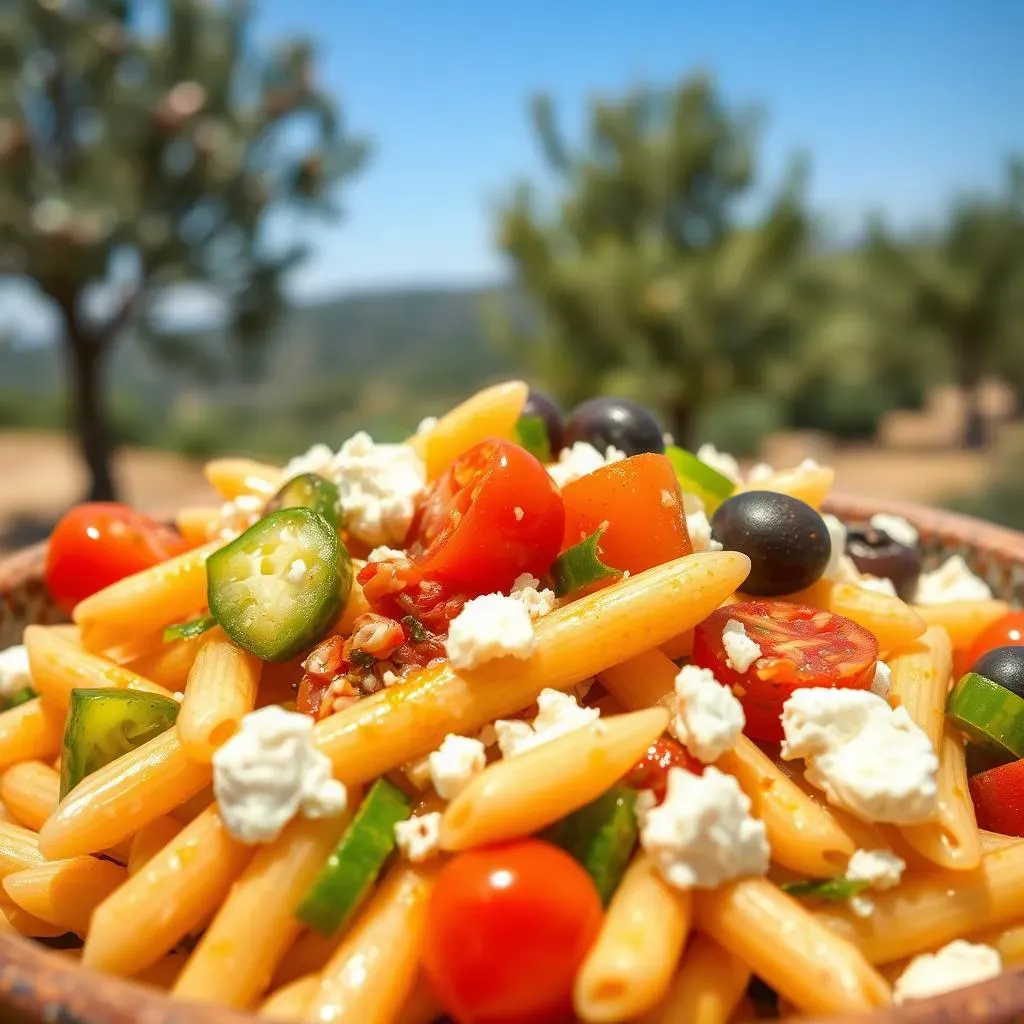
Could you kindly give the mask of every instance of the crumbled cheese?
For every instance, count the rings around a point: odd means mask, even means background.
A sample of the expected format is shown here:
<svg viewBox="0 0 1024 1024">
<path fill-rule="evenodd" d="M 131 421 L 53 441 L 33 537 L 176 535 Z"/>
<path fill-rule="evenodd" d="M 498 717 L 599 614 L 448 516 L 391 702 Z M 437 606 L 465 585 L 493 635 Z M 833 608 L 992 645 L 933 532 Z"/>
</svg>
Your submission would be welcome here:
<svg viewBox="0 0 1024 1024">
<path fill-rule="evenodd" d="M 879 659 L 876 664 L 875 674 L 870 688 L 871 692 L 887 700 L 891 689 L 892 672 L 888 665 Z"/>
<path fill-rule="evenodd" d="M 959 555 L 950 557 L 942 566 L 932 572 L 922 574 L 918 582 L 913 602 L 924 606 L 963 601 L 987 600 L 993 596 L 988 584 L 971 572 L 964 559 Z"/>
<path fill-rule="evenodd" d="M 183 702 L 185 696 L 183 691 L 175 691 L 171 694 L 173 699 L 180 704 Z"/>
<path fill-rule="evenodd" d="M 826 525 L 830 540 L 831 550 L 830 560 L 825 570 L 824 576 L 828 579 L 839 582 L 848 582 L 844 577 L 848 576 L 849 568 L 852 564 L 845 555 L 848 533 L 846 526 L 838 517 L 826 513 L 822 517 Z"/>
<path fill-rule="evenodd" d="M 367 557 L 367 563 L 377 563 L 390 560 L 406 560 L 408 557 L 404 551 L 383 545 L 371 550 Z"/>
<path fill-rule="evenodd" d="M 220 509 L 217 521 L 217 534 L 224 538 L 232 538 L 243 532 L 256 523 L 262 515 L 265 499 L 261 496 L 250 494 L 243 494 L 223 504 Z"/>
<path fill-rule="evenodd" d="M 33 686 L 32 681 L 27 649 L 24 645 L 15 645 L 0 651 L 0 696 L 10 696 L 19 690 Z"/>
<path fill-rule="evenodd" d="M 428 760 L 431 779 L 438 795 L 445 800 L 453 800 L 486 765 L 486 747 L 480 740 L 454 734 L 448 734 L 438 749 L 430 754 Z"/>
<path fill-rule="evenodd" d="M 762 656 L 763 652 L 759 645 L 747 635 L 744 624 L 735 619 L 728 619 L 723 630 L 722 641 L 727 657 L 726 663 L 729 668 L 741 673 L 746 672 L 754 662 Z"/>
<path fill-rule="evenodd" d="M 531 656 L 537 643 L 529 610 L 522 600 L 500 594 L 488 594 L 468 601 L 459 615 L 451 621 L 445 646 L 448 659 L 453 667 L 460 670 L 471 669 L 493 659 L 508 656 L 524 659 Z"/>
<path fill-rule="evenodd" d="M 333 779 L 331 761 L 312 745 L 313 718 L 272 705 L 244 715 L 238 731 L 213 756 L 213 788 L 221 817 L 229 833 L 242 843 L 251 844 L 270 842 L 277 838 L 287 823 L 298 813 L 310 818 L 341 815 L 347 806 L 347 793 L 342 783 Z"/>
<path fill-rule="evenodd" d="M 742 707 L 729 688 L 719 683 L 710 670 L 691 665 L 682 667 L 675 680 L 676 709 L 671 728 L 675 736 L 695 757 L 706 763 L 712 762 L 734 747 L 745 725 L 745 717 Z"/>
<path fill-rule="evenodd" d="M 704 510 L 700 509 L 686 515 L 687 529 L 694 552 L 722 550 L 723 545 L 711 536 L 711 526 Z"/>
<path fill-rule="evenodd" d="M 926 734 L 912 720 L 904 707 L 893 708 L 877 694 L 862 689 L 800 688 L 783 705 L 782 722 L 785 738 L 780 751 L 784 759 L 806 758 L 806 779 L 824 791 L 829 801 L 868 821 L 913 824 L 930 820 L 936 814 L 938 759 Z"/>
<path fill-rule="evenodd" d="M 524 510 L 520 507 L 516 505 L 513 510 L 514 517 L 517 522 L 523 520 L 525 514 Z"/>
<path fill-rule="evenodd" d="M 668 774 L 666 795 L 662 804 L 652 807 L 649 800 L 643 802 L 640 823 L 641 844 L 670 885 L 680 888 L 712 888 L 739 877 L 766 874 L 770 855 L 764 824 L 750 815 L 751 803 L 732 776 L 709 767 L 699 776 L 680 768 L 671 768 Z"/>
<path fill-rule="evenodd" d="M 294 585 L 301 584 L 305 578 L 308 571 L 308 567 L 305 561 L 299 557 L 292 561 L 287 570 L 284 577 L 287 582 Z"/>
<path fill-rule="evenodd" d="M 708 442 L 699 447 L 696 453 L 698 459 L 735 483 L 740 484 L 742 477 L 738 461 L 730 454 L 718 451 L 716 447 Z"/>
<path fill-rule="evenodd" d="M 577 441 L 569 448 L 563 449 L 559 454 L 558 462 L 548 467 L 548 473 L 558 486 L 562 487 L 607 465 L 624 459 L 626 453 L 610 445 L 603 455 L 597 448 L 587 442 Z"/>
<path fill-rule="evenodd" d="M 775 476 L 775 470 L 771 465 L 762 462 L 754 465 L 749 471 L 745 480 L 749 484 L 763 483 Z"/>
<path fill-rule="evenodd" d="M 314 473 L 327 478 L 332 478 L 332 464 L 335 456 L 331 448 L 322 442 L 314 445 L 302 455 L 294 457 L 288 462 L 283 471 L 283 480 L 288 481 L 307 473 Z"/>
<path fill-rule="evenodd" d="M 868 883 L 871 888 L 878 890 L 890 889 L 898 885 L 906 866 L 905 860 L 887 850 L 873 850 L 857 849 L 850 859 L 845 874 L 847 880 Z"/>
<path fill-rule="evenodd" d="M 898 595 L 894 582 L 888 578 L 869 575 L 860 575 L 855 584 L 863 589 L 893 597 L 897 597 Z"/>
<path fill-rule="evenodd" d="M 598 722 L 601 713 L 598 708 L 581 707 L 573 696 L 550 688 L 543 689 L 537 699 L 538 713 L 532 724 L 519 720 L 498 720 L 494 722 L 498 745 L 503 757 L 512 757 L 576 730 Z"/>
<path fill-rule="evenodd" d="M 884 513 L 876 513 L 870 519 L 870 526 L 874 529 L 884 533 L 897 543 L 912 548 L 917 546 L 919 539 L 919 532 L 910 522 L 901 516 Z"/>
<path fill-rule="evenodd" d="M 416 435 L 423 435 L 432 431 L 437 425 L 439 421 L 437 416 L 425 416 L 419 423 L 416 429 Z"/>
<path fill-rule="evenodd" d="M 895 982 L 893 995 L 896 1003 L 917 999 L 924 999 L 985 981 L 999 976 L 1004 968 L 998 950 L 986 945 L 973 943 L 960 939 L 952 942 L 932 954 L 924 954 L 914 958 Z"/>
<path fill-rule="evenodd" d="M 553 591 L 546 588 L 540 589 L 540 581 L 527 572 L 516 578 L 512 586 L 510 596 L 523 603 L 527 610 L 531 619 L 535 620 L 544 616 L 551 612 L 555 605 L 556 598 Z"/>
<path fill-rule="evenodd" d="M 403 856 L 412 863 L 419 863 L 434 855 L 439 850 L 439 833 L 442 815 L 437 811 L 419 815 L 415 815 L 405 820 L 397 822 L 394 827 L 396 845 Z"/>
</svg>

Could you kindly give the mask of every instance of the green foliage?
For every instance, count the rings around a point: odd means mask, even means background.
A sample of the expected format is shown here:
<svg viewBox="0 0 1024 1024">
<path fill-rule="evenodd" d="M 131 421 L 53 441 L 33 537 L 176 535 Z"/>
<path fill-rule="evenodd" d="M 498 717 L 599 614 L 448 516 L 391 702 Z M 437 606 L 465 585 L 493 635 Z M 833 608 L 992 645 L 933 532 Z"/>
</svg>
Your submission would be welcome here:
<svg viewBox="0 0 1024 1024">
<path fill-rule="evenodd" d="M 739 457 L 756 456 L 765 437 L 785 426 L 786 411 L 784 403 L 778 398 L 766 395 L 750 394 L 738 394 L 714 401 L 701 410 L 697 418 L 695 437 L 701 442 L 709 442 L 721 450 L 726 451 Z"/>
<path fill-rule="evenodd" d="M 1014 529 L 1024 531 L 1024 474 L 1020 471 L 1024 460 L 1024 446 L 1020 446 L 1019 450 L 1004 459 L 995 469 L 991 480 L 979 491 L 951 496 L 944 504 L 948 508 L 975 516 Z"/>
</svg>

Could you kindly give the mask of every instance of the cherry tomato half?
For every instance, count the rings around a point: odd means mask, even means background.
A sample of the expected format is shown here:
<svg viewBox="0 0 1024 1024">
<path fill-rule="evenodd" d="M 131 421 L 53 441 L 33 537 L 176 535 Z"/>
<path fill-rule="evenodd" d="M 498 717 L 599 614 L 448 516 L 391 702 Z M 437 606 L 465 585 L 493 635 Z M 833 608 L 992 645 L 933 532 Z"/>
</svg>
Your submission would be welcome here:
<svg viewBox="0 0 1024 1024">
<path fill-rule="evenodd" d="M 651 790 L 660 804 L 666 795 L 668 771 L 674 767 L 679 767 L 698 775 L 703 774 L 704 764 L 694 757 L 676 740 L 668 736 L 662 736 L 651 745 L 644 755 L 622 780 L 624 784 L 638 790 Z"/>
<path fill-rule="evenodd" d="M 985 654 L 998 647 L 1007 646 L 1024 646 L 1024 611 L 1014 611 L 998 619 L 984 630 L 975 641 L 964 660 L 965 672 Z"/>
<path fill-rule="evenodd" d="M 1018 760 L 974 775 L 969 781 L 969 788 L 974 804 L 979 827 L 1006 835 L 1024 837 L 1024 760 Z"/>
<path fill-rule="evenodd" d="M 45 580 L 52 597 L 63 610 L 69 613 L 78 602 L 117 581 L 189 550 L 190 545 L 172 528 L 123 505 L 112 503 L 88 503 L 75 507 L 61 519 L 51 536 L 48 548 Z"/>
<path fill-rule="evenodd" d="M 518 575 L 528 572 L 539 577 L 546 573 L 557 556 L 564 526 L 564 510 L 560 494 L 540 462 L 518 445 L 497 439 L 481 442 L 459 457 L 429 491 L 414 528 L 411 549 L 414 560 L 427 576 L 443 580 L 472 595 L 507 590 Z"/>
<path fill-rule="evenodd" d="M 600 927 L 603 914 L 598 893 L 589 875 L 571 856 L 551 844 L 531 839 L 459 853 L 441 870 L 431 897 L 423 946 L 423 964 L 432 987 L 446 1012 L 459 1024 L 545 1024 L 570 1020 L 574 977 Z"/>
<path fill-rule="evenodd" d="M 562 491 L 565 508 L 565 532 L 562 545 L 564 551 L 604 527 L 599 549 L 602 560 L 610 567 L 636 573 L 692 552 L 677 477 L 668 458 L 655 454 L 641 454 L 606 466 L 565 486 Z"/>
<path fill-rule="evenodd" d="M 722 683 L 731 686 L 743 705 L 746 717 L 745 733 L 758 740 L 777 741 L 783 738 L 780 718 L 783 704 L 796 689 L 806 687 L 870 688 L 880 650 L 874 634 L 845 617 L 821 610 L 772 599 L 733 605 L 716 611 L 694 629 L 693 663 L 711 670 Z M 762 650 L 762 656 L 743 673 L 730 667 L 723 641 L 723 629 L 730 619 L 738 620 Z"/>
</svg>

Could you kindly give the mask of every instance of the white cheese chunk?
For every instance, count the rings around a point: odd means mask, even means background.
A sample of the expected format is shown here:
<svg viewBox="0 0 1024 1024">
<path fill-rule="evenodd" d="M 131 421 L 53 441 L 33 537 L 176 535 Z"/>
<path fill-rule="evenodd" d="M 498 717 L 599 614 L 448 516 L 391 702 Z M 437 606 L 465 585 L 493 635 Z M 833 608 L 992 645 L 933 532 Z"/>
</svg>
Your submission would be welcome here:
<svg viewBox="0 0 1024 1024">
<path fill-rule="evenodd" d="M 921 574 L 914 597 L 914 603 L 924 605 L 934 605 L 953 602 L 986 600 L 992 597 L 991 589 L 984 581 L 971 572 L 964 559 L 958 555 L 954 555 L 933 572 Z"/>
<path fill-rule="evenodd" d="M 347 806 L 347 793 L 342 783 L 333 779 L 331 761 L 312 745 L 313 720 L 309 716 L 287 711 L 277 706 L 268 706 L 243 716 L 238 732 L 213 754 L 213 788 L 220 815 L 229 833 L 244 844 L 269 843 L 277 838 L 286 824 L 299 813 L 311 818 L 341 815 Z"/>
<path fill-rule="evenodd" d="M 849 571 L 853 564 L 845 555 L 848 533 L 846 526 L 838 517 L 827 513 L 822 516 L 828 531 L 831 545 L 831 556 L 824 573 L 825 578 L 838 582 L 849 582 Z"/>
<path fill-rule="evenodd" d="M 721 543 L 712 538 L 711 526 L 705 512 L 702 508 L 686 515 L 687 529 L 694 552 L 713 551 L 720 551 L 723 547 Z"/>
<path fill-rule="evenodd" d="M 454 734 L 448 734 L 438 749 L 429 755 L 428 760 L 431 780 L 438 795 L 445 800 L 453 800 L 486 765 L 486 747 L 480 740 Z"/>
<path fill-rule="evenodd" d="M 739 877 L 765 874 L 768 868 L 770 852 L 763 823 L 750 815 L 751 802 L 733 777 L 709 766 L 701 776 L 673 767 L 668 774 L 666 796 L 661 805 L 651 806 L 650 798 L 637 804 L 641 809 L 640 831 L 641 844 L 668 883 L 679 888 L 712 888 Z"/>
<path fill-rule="evenodd" d="M 985 981 L 1000 976 L 1003 967 L 1000 955 L 993 947 L 956 939 L 933 954 L 924 954 L 914 958 L 896 981 L 894 987 L 894 998 L 897 1003 L 918 999 L 924 999 Z"/>
<path fill-rule="evenodd" d="M 746 484 L 757 484 L 766 482 L 775 476 L 775 470 L 771 465 L 762 462 L 754 465 L 748 472 L 746 479 Z"/>
<path fill-rule="evenodd" d="M 381 545 L 371 550 L 367 556 L 367 563 L 376 563 L 393 560 L 406 560 L 409 558 L 403 550 L 397 549 L 385 545 Z"/>
<path fill-rule="evenodd" d="M 870 527 L 886 534 L 897 543 L 912 548 L 918 544 L 919 534 L 916 528 L 907 520 L 901 516 L 884 513 L 877 513 L 870 518 Z"/>
<path fill-rule="evenodd" d="M 451 621 L 445 647 L 450 665 L 459 670 L 472 669 L 488 661 L 509 655 L 521 659 L 530 658 L 536 647 L 536 639 L 529 610 L 524 602 L 516 598 L 500 594 L 488 594 L 468 601 L 459 615 Z"/>
<path fill-rule="evenodd" d="M 532 724 L 519 720 L 497 720 L 494 724 L 498 745 L 503 757 L 511 757 L 598 721 L 600 716 L 600 709 L 580 706 L 573 695 L 547 688 L 542 690 L 537 700 L 538 713 Z"/>
<path fill-rule="evenodd" d="M 523 603 L 527 609 L 531 619 L 535 620 L 548 614 L 554 609 L 556 598 L 552 590 L 540 587 L 540 580 L 528 573 L 524 573 L 515 579 L 511 589 L 510 596 Z"/>
<path fill-rule="evenodd" d="M 27 649 L 24 645 L 15 645 L 0 651 L 0 696 L 8 697 L 20 690 L 32 686 L 32 680 Z"/>
<path fill-rule="evenodd" d="M 314 473 L 332 480 L 332 465 L 334 458 L 334 453 L 330 447 L 323 443 L 316 443 L 305 453 L 291 459 L 283 469 L 282 480 L 288 481 L 307 473 Z"/>
<path fill-rule="evenodd" d="M 548 466 L 548 473 L 558 486 L 562 487 L 607 465 L 624 459 L 626 453 L 610 445 L 603 455 L 597 448 L 587 442 L 577 441 L 569 448 L 563 449 L 559 454 L 558 462 Z"/>
<path fill-rule="evenodd" d="M 718 450 L 713 444 L 706 443 L 697 448 L 696 456 L 699 460 L 737 484 L 741 483 L 742 477 L 738 461 L 732 455 Z"/>
<path fill-rule="evenodd" d="M 824 791 L 829 801 L 867 821 L 912 824 L 928 821 L 936 815 L 938 759 L 925 733 L 914 723 L 904 707 L 892 708 L 882 697 L 865 690 L 819 688 L 797 689 L 783 706 L 782 723 L 785 736 L 781 749 L 783 759 L 806 758 L 806 780 Z"/>
<path fill-rule="evenodd" d="M 724 626 L 722 640 L 727 657 L 726 662 L 727 666 L 740 673 L 745 672 L 762 656 L 763 652 L 759 645 L 747 634 L 744 624 L 735 619 L 729 619 Z"/>
<path fill-rule="evenodd" d="M 671 724 L 674 735 L 695 757 L 706 763 L 713 762 L 734 747 L 745 725 L 745 717 L 742 707 L 729 688 L 721 684 L 710 670 L 691 665 L 682 667 L 675 680 L 676 712 Z"/>
<path fill-rule="evenodd" d="M 871 888 L 883 890 L 898 886 L 906 866 L 905 861 L 891 851 L 858 849 L 849 860 L 845 875 L 848 880 L 868 883 Z"/>
<path fill-rule="evenodd" d="M 436 854 L 439 849 L 439 832 L 442 816 L 440 812 L 430 812 L 422 815 L 416 815 L 395 824 L 394 831 L 396 844 L 401 854 L 412 863 L 420 863 Z"/>
<path fill-rule="evenodd" d="M 887 700 L 891 689 L 892 672 L 888 665 L 880 659 L 876 664 L 875 674 L 870 688 L 871 692 Z"/>
</svg>

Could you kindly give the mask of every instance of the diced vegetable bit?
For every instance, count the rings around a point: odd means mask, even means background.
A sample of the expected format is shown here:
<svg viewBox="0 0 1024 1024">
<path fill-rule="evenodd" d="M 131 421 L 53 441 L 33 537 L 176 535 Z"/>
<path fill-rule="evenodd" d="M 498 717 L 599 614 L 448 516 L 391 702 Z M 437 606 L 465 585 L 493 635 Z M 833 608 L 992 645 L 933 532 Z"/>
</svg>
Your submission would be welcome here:
<svg viewBox="0 0 1024 1024">
<path fill-rule="evenodd" d="M 675 471 L 682 492 L 695 495 L 701 499 L 709 518 L 720 504 L 730 497 L 735 491 L 736 486 L 734 482 L 684 449 L 674 445 L 668 445 L 664 451 Z"/>
<path fill-rule="evenodd" d="M 288 660 L 316 643 L 336 620 L 349 595 L 353 578 L 353 563 L 334 526 L 320 514 L 301 506 L 273 512 L 225 547 L 211 555 L 207 563 L 209 609 L 221 627 L 237 643 L 266 662 L 279 662 Z"/>
<path fill-rule="evenodd" d="M 163 642 L 168 643 L 180 640 L 192 640 L 203 634 L 216 625 L 216 620 L 213 615 L 207 614 L 188 621 L 169 626 L 163 631 Z"/>
<path fill-rule="evenodd" d="M 0 700 L 0 711 L 5 711 L 25 703 L 33 699 L 37 696 L 34 690 L 30 687 L 25 686 L 7 695 Z"/>
<path fill-rule="evenodd" d="M 371 889 L 387 859 L 396 846 L 394 825 L 410 817 L 412 808 L 410 798 L 386 779 L 380 778 L 374 783 L 320 874 L 296 911 L 296 917 L 304 924 L 327 937 L 336 933 L 351 916 Z"/>
<path fill-rule="evenodd" d="M 844 902 L 864 891 L 872 884 L 866 880 L 854 880 L 839 876 L 831 879 L 784 883 L 781 887 L 787 893 L 798 898 L 814 898 L 829 902 Z"/>
<path fill-rule="evenodd" d="M 601 561 L 598 552 L 603 530 L 598 530 L 589 537 L 562 553 L 555 562 L 553 572 L 556 596 L 561 597 L 575 592 L 607 578 L 621 575 L 621 571 L 606 565 Z"/>
<path fill-rule="evenodd" d="M 970 778 L 969 787 L 979 827 L 1008 836 L 1024 837 L 1024 760 L 1019 760 L 987 770 Z"/>
<path fill-rule="evenodd" d="M 138 691 L 100 688 L 94 689 L 75 688 L 72 692 L 63 740 L 61 763 L 60 798 L 64 798 L 80 782 L 90 774 L 169 729 L 175 724 L 180 707 L 177 701 L 160 695 Z"/>
<path fill-rule="evenodd" d="M 407 632 L 412 643 L 417 644 L 426 642 L 428 638 L 428 634 L 423 624 L 412 615 L 402 617 L 401 621 Z"/>
<path fill-rule="evenodd" d="M 334 483 L 315 473 L 309 472 L 295 477 L 284 484 L 266 506 L 266 514 L 289 508 L 302 507 L 307 508 L 322 515 L 335 529 L 339 528 L 341 521 L 340 497 L 338 488 Z"/>
<path fill-rule="evenodd" d="M 955 685 L 948 698 L 946 712 L 961 731 L 972 741 L 1004 762 L 1024 757 L 1024 699 L 995 682 L 973 672 L 967 674 Z"/>
<path fill-rule="evenodd" d="M 552 461 L 552 450 L 546 423 L 540 416 L 524 416 L 518 420 L 516 427 L 517 434 L 520 445 L 541 462 L 546 463 Z"/>
<path fill-rule="evenodd" d="M 565 850 L 584 867 L 593 879 L 603 905 L 607 906 L 628 865 L 637 842 L 638 829 L 635 808 L 638 793 L 633 789 L 622 785 L 612 788 L 595 801 L 585 806 L 548 828 L 541 837 Z"/>
</svg>

